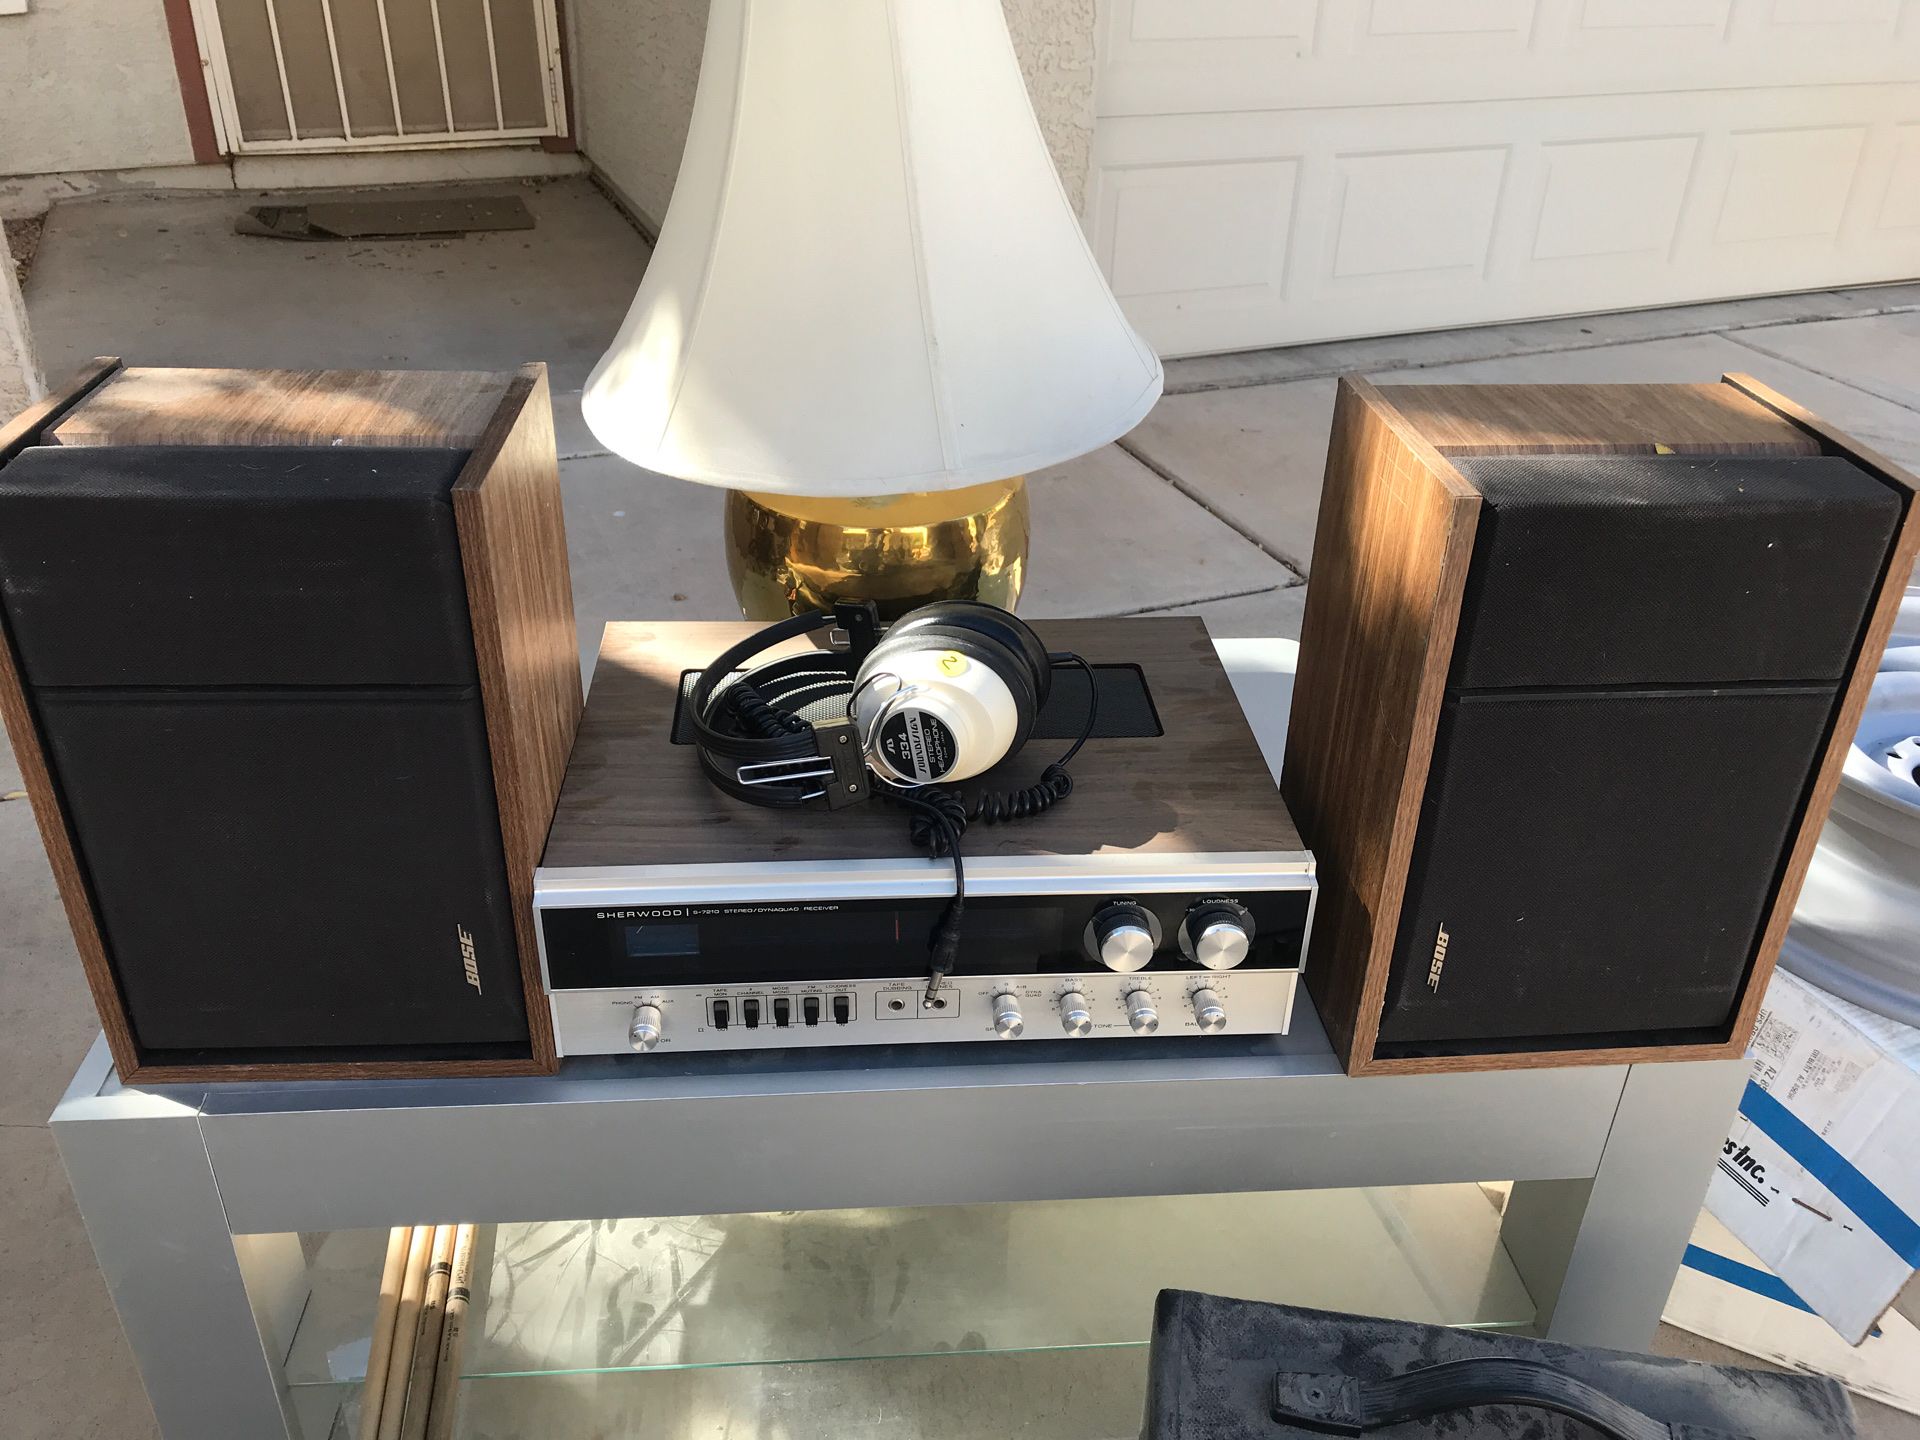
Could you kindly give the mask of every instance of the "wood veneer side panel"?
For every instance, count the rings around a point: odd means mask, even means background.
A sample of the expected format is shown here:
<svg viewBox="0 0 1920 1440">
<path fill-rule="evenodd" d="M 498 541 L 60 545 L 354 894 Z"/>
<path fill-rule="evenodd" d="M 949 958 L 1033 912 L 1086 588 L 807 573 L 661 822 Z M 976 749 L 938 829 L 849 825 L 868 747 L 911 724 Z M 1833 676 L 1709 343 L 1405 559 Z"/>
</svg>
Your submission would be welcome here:
<svg viewBox="0 0 1920 1440">
<path fill-rule="evenodd" d="M 1391 954 L 1478 515 L 1479 495 L 1367 381 L 1348 376 L 1339 385 L 1314 552 L 1282 782 L 1283 795 L 1318 864 L 1321 892 L 1305 977 L 1331 1038 L 1351 1071 L 1366 1064 L 1374 1051 Z"/>
<path fill-rule="evenodd" d="M 1818 453 L 1806 435 L 1758 403 L 1719 384 L 1405 384 L 1382 387 L 1380 393 L 1412 429 L 1445 455 L 1640 453 L 1792 455 Z"/>
<path fill-rule="evenodd" d="M 74 372 L 65 383 L 50 390 L 46 397 L 17 414 L 0 426 L 0 465 L 10 460 L 23 448 L 38 441 L 44 431 L 58 424 L 79 403 L 120 370 L 121 362 L 117 357 L 102 357 L 93 358 Z"/>
<path fill-rule="evenodd" d="M 1714 1043 L 1631 1046 L 1581 1050 L 1575 1049 L 1476 1055 L 1391 1058 L 1372 1058 L 1351 1070 L 1352 1075 L 1367 1076 L 1472 1073 L 1499 1070 L 1564 1068 L 1580 1066 L 1678 1062 L 1740 1058 L 1746 1050 L 1743 1038 Z"/>
<path fill-rule="evenodd" d="M 557 1064 L 552 1026 L 540 972 L 532 904 L 533 874 L 543 850 L 581 714 L 582 694 L 549 387 L 544 364 L 520 369 L 452 492 L 473 629 L 528 1015 L 536 1059 L 549 1069 Z"/>
<path fill-rule="evenodd" d="M 25 687 L 4 611 L 0 606 L 0 714 L 8 734 L 93 999 L 119 1073 L 126 1078 L 137 1068 L 137 1050 L 93 907 L 92 898 Z M 0 428 L 0 467 L 41 437 L 42 433 L 119 370 L 119 360 L 101 356 L 83 367 L 65 385 Z"/>
<path fill-rule="evenodd" d="M 200 368 L 133 367 L 123 371 L 49 431 L 48 442 L 66 446 L 193 445 L 279 446 L 287 445 L 408 446 L 470 448 L 481 442 L 513 376 L 501 373 L 382 370 L 232 370 Z"/>
<path fill-rule="evenodd" d="M 1779 415 L 1817 441 L 1822 452 L 1847 458 L 1903 495 L 1904 513 L 1858 644 L 1825 751 L 1816 772 L 1735 1020 L 1733 1038 L 1744 1051 L 1837 789 L 1846 757 L 1867 705 L 1872 686 L 1920 550 L 1920 478 L 1870 448 L 1856 442 L 1805 408 L 1747 374 L 1728 374 L 1724 382 Z"/>
</svg>

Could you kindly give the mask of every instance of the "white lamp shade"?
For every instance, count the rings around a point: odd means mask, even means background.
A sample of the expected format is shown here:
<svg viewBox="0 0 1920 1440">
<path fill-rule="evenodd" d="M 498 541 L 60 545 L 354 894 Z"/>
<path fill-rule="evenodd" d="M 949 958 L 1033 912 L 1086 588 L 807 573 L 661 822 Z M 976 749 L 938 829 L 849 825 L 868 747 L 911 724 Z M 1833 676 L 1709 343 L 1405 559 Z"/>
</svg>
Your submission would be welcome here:
<svg viewBox="0 0 1920 1440">
<path fill-rule="evenodd" d="M 712 0 L 698 94 L 671 208 L 632 310 L 584 393 L 584 418 L 607 448 L 648 469 L 693 481 L 780 494 L 856 496 L 948 489 L 1023 474 L 1095 449 L 1136 425 L 1161 394 L 1162 365 L 1121 314 L 1065 197 L 1024 89 L 999 0 Z"/>
</svg>

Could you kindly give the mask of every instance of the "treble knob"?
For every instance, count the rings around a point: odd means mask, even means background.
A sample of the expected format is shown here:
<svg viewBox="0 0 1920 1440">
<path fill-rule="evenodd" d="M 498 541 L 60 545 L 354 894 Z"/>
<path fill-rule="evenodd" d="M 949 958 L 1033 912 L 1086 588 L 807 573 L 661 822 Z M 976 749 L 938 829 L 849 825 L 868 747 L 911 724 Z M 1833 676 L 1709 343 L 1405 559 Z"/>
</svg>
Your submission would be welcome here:
<svg viewBox="0 0 1920 1440">
<path fill-rule="evenodd" d="M 1142 906 L 1129 902 L 1117 902 L 1101 909 L 1091 920 L 1087 934 L 1088 947 L 1094 957 L 1111 970 L 1121 973 L 1135 973 L 1150 963 L 1159 944 L 1159 926 L 1152 914 Z"/>
<path fill-rule="evenodd" d="M 1210 970 L 1225 970 L 1233 968 L 1244 961 L 1249 951 L 1254 929 L 1252 918 L 1244 908 L 1230 902 L 1202 902 L 1191 909 L 1181 927 L 1180 946 L 1187 958 Z"/>
<path fill-rule="evenodd" d="M 657 1046 L 663 1035 L 663 1018 L 661 1010 L 653 1004 L 641 1004 L 635 1008 L 629 1030 L 629 1045 L 635 1051 L 641 1053 L 649 1052 Z"/>
<path fill-rule="evenodd" d="M 1094 1024 L 1087 998 L 1079 991 L 1070 991 L 1060 997 L 1059 1010 L 1062 1026 L 1067 1035 L 1077 1038 L 1086 1037 L 1091 1031 Z"/>
<path fill-rule="evenodd" d="M 1157 1031 L 1159 1024 L 1157 1005 L 1152 995 L 1144 990 L 1134 990 L 1126 996 L 1126 1003 L 1129 1025 L 1136 1034 L 1151 1034 Z"/>
</svg>

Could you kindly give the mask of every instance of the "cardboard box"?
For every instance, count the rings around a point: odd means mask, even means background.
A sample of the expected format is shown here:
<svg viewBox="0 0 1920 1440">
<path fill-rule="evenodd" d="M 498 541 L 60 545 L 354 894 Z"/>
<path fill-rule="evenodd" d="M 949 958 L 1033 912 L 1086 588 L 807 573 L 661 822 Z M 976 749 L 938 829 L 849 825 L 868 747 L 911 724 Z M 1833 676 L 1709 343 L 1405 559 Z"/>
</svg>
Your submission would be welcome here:
<svg viewBox="0 0 1920 1440">
<path fill-rule="evenodd" d="M 1760 1265 L 1758 1258 L 1710 1214 L 1701 1214 L 1662 1318 L 1668 1323 L 1786 1368 L 1833 1376 L 1855 1393 L 1920 1415 L 1920 1331 L 1896 1310 L 1887 1313 L 1861 1346 L 1851 1346 L 1794 1291 Z"/>
<path fill-rule="evenodd" d="M 1707 1209 L 1851 1344 L 1860 1344 L 1920 1266 L 1920 1058 L 1920 1032 L 1856 1008 L 1782 971 L 1772 980 L 1749 1051 L 1754 1068 L 1708 1192 Z"/>
</svg>

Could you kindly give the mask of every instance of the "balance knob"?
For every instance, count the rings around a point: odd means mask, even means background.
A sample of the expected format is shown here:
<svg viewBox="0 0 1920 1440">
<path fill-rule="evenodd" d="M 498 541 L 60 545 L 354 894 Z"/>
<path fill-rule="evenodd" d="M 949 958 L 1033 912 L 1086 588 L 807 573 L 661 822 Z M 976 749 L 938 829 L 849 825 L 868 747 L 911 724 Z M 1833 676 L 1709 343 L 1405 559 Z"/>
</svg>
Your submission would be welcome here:
<svg viewBox="0 0 1920 1440">
<path fill-rule="evenodd" d="M 1184 921 L 1181 932 L 1181 948 L 1187 958 L 1211 970 L 1228 970 L 1242 963 L 1248 954 L 1254 925 L 1247 911 L 1236 905 L 1219 902 L 1195 906 Z"/>
<path fill-rule="evenodd" d="M 1151 1034 L 1158 1030 L 1159 1020 L 1156 1003 L 1151 994 L 1143 990 L 1137 990 L 1127 994 L 1126 1003 L 1129 1023 L 1133 1031 L 1140 1034 Z"/>
<path fill-rule="evenodd" d="M 1093 918 L 1091 938 L 1094 956 L 1109 969 L 1121 973 L 1136 973 L 1152 960 L 1157 945 L 1151 915 L 1138 904 L 1117 903 L 1102 910 Z"/>
<path fill-rule="evenodd" d="M 993 1003 L 993 1024 L 997 1035 L 1004 1039 L 1018 1038 L 1024 1032 L 1024 1020 L 1017 997 L 1011 994 L 1002 994 L 995 997 Z"/>
<path fill-rule="evenodd" d="M 662 1038 L 663 1030 L 663 1017 L 659 1007 L 649 1004 L 642 1004 L 635 1008 L 629 1030 L 629 1044 L 634 1051 L 644 1053 L 653 1050 Z"/>
<path fill-rule="evenodd" d="M 1084 1037 L 1092 1031 L 1093 1022 L 1089 1005 L 1085 996 L 1076 990 L 1062 995 L 1058 1004 L 1063 1029 L 1070 1037 Z"/>
<path fill-rule="evenodd" d="M 1220 999 L 1212 990 L 1203 989 L 1194 993 L 1191 998 L 1196 1023 L 1201 1031 L 1214 1034 L 1224 1029 L 1227 1023 L 1227 1013 Z"/>
</svg>

